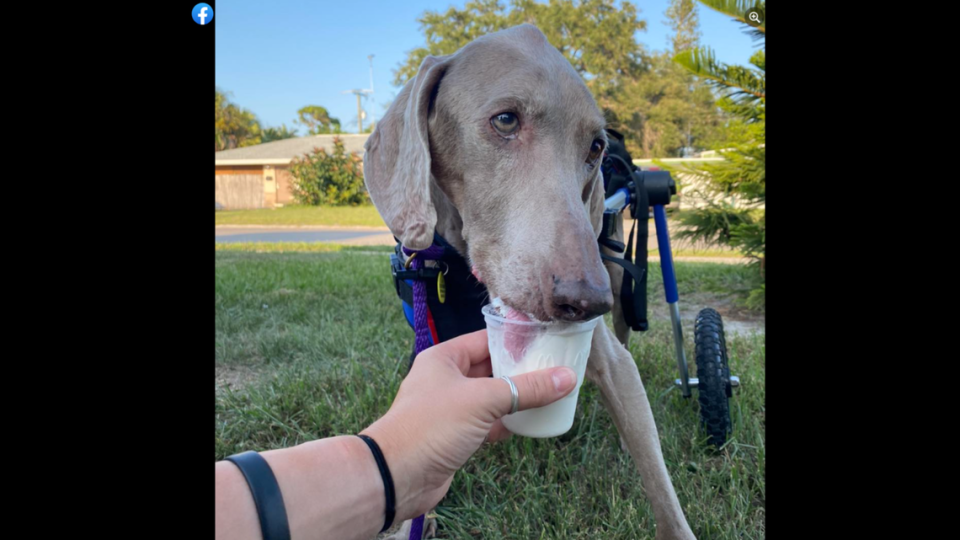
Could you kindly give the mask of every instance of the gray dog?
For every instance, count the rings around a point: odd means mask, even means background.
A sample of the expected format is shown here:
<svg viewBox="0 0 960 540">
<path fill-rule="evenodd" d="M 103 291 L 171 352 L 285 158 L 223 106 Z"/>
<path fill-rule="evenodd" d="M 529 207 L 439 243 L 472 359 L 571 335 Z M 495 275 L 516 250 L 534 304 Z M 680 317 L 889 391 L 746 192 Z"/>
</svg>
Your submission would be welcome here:
<svg viewBox="0 0 960 540">
<path fill-rule="evenodd" d="M 450 56 L 424 58 L 416 77 L 407 83 L 365 145 L 364 177 L 372 200 L 394 235 L 410 250 L 430 248 L 436 231 L 465 257 L 492 297 L 500 297 L 514 314 L 529 314 L 540 320 L 580 320 L 619 309 L 618 292 L 620 267 L 603 265 L 598 248 L 605 194 L 599 163 L 606 144 L 605 121 L 586 85 L 570 64 L 536 27 L 527 24 L 480 37 Z M 624 324 L 617 324 L 618 339 L 604 323 L 596 326 L 586 377 L 600 387 L 605 405 L 638 469 L 657 521 L 657 539 L 693 539 L 663 460 L 653 415 L 633 358 L 623 345 L 628 335 Z M 405 539 L 409 521 L 398 535 Z"/>
</svg>

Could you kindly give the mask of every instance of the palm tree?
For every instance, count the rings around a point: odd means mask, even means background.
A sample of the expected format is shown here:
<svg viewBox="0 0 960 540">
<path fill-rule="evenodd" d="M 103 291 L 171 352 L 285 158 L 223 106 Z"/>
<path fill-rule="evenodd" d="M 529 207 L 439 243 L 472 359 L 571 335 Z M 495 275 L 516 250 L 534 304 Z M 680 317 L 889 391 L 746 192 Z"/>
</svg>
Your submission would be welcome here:
<svg viewBox="0 0 960 540">
<path fill-rule="evenodd" d="M 267 128 L 262 131 L 262 142 L 264 143 L 279 140 L 297 137 L 297 129 L 290 130 L 283 124 L 278 128 Z"/>
<path fill-rule="evenodd" d="M 331 117 L 327 109 L 321 106 L 313 105 L 307 105 L 297 111 L 298 118 L 294 120 L 295 124 L 304 125 L 307 129 L 307 134 L 311 135 L 335 133 L 340 133 L 341 129 L 339 119 Z"/>
<path fill-rule="evenodd" d="M 730 116 L 726 129 L 727 141 L 718 146 L 718 153 L 725 161 L 692 166 L 668 167 L 699 180 L 708 202 L 706 207 L 682 212 L 679 220 L 689 228 L 680 235 L 705 242 L 726 244 L 740 250 L 759 264 L 761 279 L 764 275 L 765 247 L 765 53 L 761 47 L 750 59 L 751 67 L 724 64 L 717 61 L 712 50 L 704 46 L 680 52 L 673 60 L 710 84 L 721 96 L 717 103 Z M 746 0 L 699 0 L 706 6 L 731 17 L 734 21 L 748 26 L 747 33 L 762 43 L 765 36 L 765 2 Z M 763 286 L 751 293 L 750 303 L 760 306 L 763 302 Z M 759 21 L 748 21 L 749 13 L 757 13 Z"/>
<path fill-rule="evenodd" d="M 749 60 L 757 69 L 751 69 L 740 66 L 731 66 L 717 62 L 712 50 L 707 47 L 698 47 L 681 52 L 673 57 L 675 61 L 696 75 L 711 83 L 726 96 L 737 101 L 745 101 L 751 104 L 765 100 L 765 62 L 763 48 Z M 752 0 L 699 0 L 703 5 L 729 16 L 736 22 L 749 26 L 747 33 L 757 40 L 762 41 L 765 36 L 765 20 L 761 18 L 759 23 L 751 21 L 746 17 L 748 13 L 758 13 L 765 17 L 765 2 Z"/>
<path fill-rule="evenodd" d="M 261 131 L 259 122 L 254 114 L 250 111 L 239 107 L 229 101 L 226 94 L 217 87 L 215 100 L 216 104 L 216 151 L 259 144 L 261 140 Z"/>
</svg>

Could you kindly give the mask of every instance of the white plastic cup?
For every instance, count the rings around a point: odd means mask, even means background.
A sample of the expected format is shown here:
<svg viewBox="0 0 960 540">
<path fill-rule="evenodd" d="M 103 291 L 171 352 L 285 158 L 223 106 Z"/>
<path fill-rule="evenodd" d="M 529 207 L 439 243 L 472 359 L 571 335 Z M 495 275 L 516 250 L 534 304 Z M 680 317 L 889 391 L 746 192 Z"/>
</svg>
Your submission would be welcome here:
<svg viewBox="0 0 960 540">
<path fill-rule="evenodd" d="M 571 368 L 577 375 L 576 387 L 569 395 L 547 406 L 518 412 L 501 418 L 503 423 L 513 434 L 537 438 L 555 437 L 564 434 L 572 427 L 580 388 L 583 382 L 594 330 L 601 317 L 579 322 L 554 322 L 522 321 L 507 319 L 497 314 L 493 306 L 488 304 L 482 308 L 488 332 L 488 342 L 494 378 L 504 375 L 511 377 L 538 370 L 563 366 Z M 508 350 L 508 342 L 515 354 Z"/>
</svg>

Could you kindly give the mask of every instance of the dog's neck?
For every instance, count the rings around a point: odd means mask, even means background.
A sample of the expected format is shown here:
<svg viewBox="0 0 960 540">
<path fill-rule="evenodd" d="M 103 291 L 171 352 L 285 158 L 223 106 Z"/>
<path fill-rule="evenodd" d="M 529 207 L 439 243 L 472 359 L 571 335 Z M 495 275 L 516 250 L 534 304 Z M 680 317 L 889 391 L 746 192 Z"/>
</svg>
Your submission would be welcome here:
<svg viewBox="0 0 960 540">
<path fill-rule="evenodd" d="M 467 258 L 467 244 L 462 235 L 463 225 L 462 218 L 458 210 L 439 186 L 435 177 L 431 176 L 431 197 L 437 216 L 435 231 L 459 252 L 462 257 Z"/>
</svg>

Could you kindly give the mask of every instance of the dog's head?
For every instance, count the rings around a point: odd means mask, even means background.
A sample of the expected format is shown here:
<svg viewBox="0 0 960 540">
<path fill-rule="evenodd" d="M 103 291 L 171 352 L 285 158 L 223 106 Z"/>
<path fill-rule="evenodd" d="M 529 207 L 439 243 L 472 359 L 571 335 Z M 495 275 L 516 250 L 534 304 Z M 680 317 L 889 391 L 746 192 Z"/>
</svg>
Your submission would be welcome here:
<svg viewBox="0 0 960 540">
<path fill-rule="evenodd" d="M 432 244 L 439 202 L 460 214 L 453 220 L 467 246 L 465 255 L 493 297 L 500 296 L 518 319 L 526 312 L 538 319 L 580 320 L 610 311 L 613 300 L 608 276 L 599 257 L 597 240 L 601 227 L 604 193 L 599 164 L 606 144 L 604 119 L 587 87 L 570 64 L 535 26 L 523 25 L 481 37 L 449 56 L 424 58 L 417 76 L 407 83 L 365 144 L 364 175 L 371 198 L 394 235 L 409 249 L 425 249 Z"/>
</svg>

